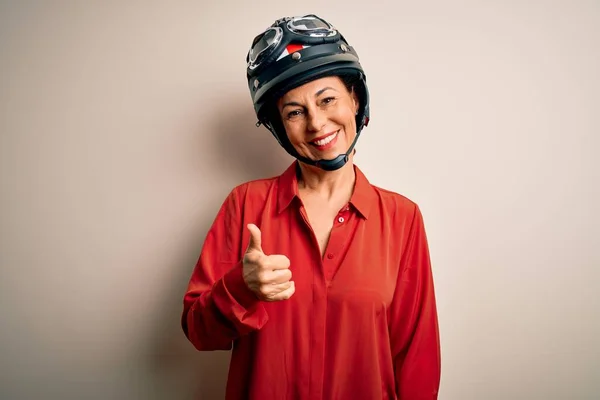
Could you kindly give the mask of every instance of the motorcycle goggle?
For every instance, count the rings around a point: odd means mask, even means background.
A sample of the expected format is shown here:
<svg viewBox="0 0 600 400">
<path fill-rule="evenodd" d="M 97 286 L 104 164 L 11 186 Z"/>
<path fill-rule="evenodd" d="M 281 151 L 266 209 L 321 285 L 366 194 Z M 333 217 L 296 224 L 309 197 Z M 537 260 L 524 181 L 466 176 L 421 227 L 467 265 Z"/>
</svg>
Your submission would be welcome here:
<svg viewBox="0 0 600 400">
<path fill-rule="evenodd" d="M 329 37 L 337 35 L 337 30 L 330 24 L 324 20 L 314 15 L 306 15 L 308 16 L 294 17 L 288 21 L 287 26 L 290 31 L 297 34 L 313 37 Z"/>
<path fill-rule="evenodd" d="M 255 38 L 248 54 L 248 68 L 252 70 L 256 69 L 267 57 L 271 55 L 281 42 L 283 37 L 283 29 L 279 26 L 272 26 L 260 35 Z M 337 35 L 337 30 L 327 22 L 313 15 L 308 15 L 301 17 L 295 17 L 287 19 L 287 28 L 290 32 L 310 38 L 325 38 Z"/>
<path fill-rule="evenodd" d="M 281 27 L 270 27 L 262 34 L 256 37 L 248 54 L 248 68 L 253 69 L 259 66 L 264 58 L 271 54 L 281 41 L 283 35 L 283 31 Z"/>
</svg>

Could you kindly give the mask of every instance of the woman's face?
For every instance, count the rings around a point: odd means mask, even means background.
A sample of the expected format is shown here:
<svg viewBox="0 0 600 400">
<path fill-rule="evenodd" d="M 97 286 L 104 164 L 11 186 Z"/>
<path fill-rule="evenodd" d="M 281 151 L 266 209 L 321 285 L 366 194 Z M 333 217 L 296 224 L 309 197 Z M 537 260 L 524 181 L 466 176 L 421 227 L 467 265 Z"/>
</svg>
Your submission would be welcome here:
<svg viewBox="0 0 600 400">
<path fill-rule="evenodd" d="M 355 118 L 359 105 L 355 91 L 349 92 L 340 78 L 334 76 L 317 79 L 289 91 L 279 99 L 277 106 L 289 140 L 300 155 L 313 160 L 324 159 L 332 159 L 343 153 L 346 153 L 356 135 L 356 123 Z"/>
</svg>

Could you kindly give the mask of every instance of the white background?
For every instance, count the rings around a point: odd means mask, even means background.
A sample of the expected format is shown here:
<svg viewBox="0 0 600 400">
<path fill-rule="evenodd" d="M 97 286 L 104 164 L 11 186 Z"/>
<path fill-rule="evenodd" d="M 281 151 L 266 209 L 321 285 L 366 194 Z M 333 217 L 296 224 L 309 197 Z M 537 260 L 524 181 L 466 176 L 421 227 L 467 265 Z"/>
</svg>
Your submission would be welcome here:
<svg viewBox="0 0 600 400">
<path fill-rule="evenodd" d="M 292 161 L 263 127 L 257 128 L 245 77 L 245 55 L 253 38 L 280 16 L 315 13 L 334 23 L 358 52 L 366 71 L 371 95 L 372 120 L 358 144 L 357 163 L 374 184 L 406 195 L 421 206 L 429 237 L 439 309 L 443 364 L 440 400 L 504 400 L 597 399 L 600 391 L 600 300 L 600 162 L 600 4 L 596 1 L 329 1 L 107 2 L 15 1 L 0 2 L 0 269 L 0 398 L 9 399 L 217 399 L 223 396 L 228 360 L 228 352 L 196 352 L 186 340 L 179 325 L 183 295 L 206 232 L 230 188 L 246 180 L 277 175 Z"/>
</svg>

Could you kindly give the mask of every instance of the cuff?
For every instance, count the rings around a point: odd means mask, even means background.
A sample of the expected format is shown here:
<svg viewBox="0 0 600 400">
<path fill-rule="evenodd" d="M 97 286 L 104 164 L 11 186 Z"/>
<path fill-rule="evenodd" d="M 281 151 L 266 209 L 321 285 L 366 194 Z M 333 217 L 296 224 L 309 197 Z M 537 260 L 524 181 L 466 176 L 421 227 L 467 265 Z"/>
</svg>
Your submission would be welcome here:
<svg viewBox="0 0 600 400">
<path fill-rule="evenodd" d="M 243 278 L 243 263 L 239 262 L 216 283 L 213 289 L 213 299 L 215 304 L 222 314 L 234 323 L 241 333 L 260 328 L 267 322 L 268 316 L 263 304 L 247 286 Z"/>
</svg>

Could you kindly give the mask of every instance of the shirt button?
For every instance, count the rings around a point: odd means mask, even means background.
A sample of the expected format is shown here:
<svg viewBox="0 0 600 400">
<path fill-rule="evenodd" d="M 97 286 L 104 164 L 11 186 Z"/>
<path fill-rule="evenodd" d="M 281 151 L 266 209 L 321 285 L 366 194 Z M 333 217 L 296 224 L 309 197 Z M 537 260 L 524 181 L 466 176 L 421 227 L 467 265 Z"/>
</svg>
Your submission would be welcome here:
<svg viewBox="0 0 600 400">
<path fill-rule="evenodd" d="M 334 258 L 334 254 L 330 253 L 328 253 L 327 256 L 328 259 L 332 259 Z"/>
<path fill-rule="evenodd" d="M 344 218 L 343 217 L 339 217 L 338 220 L 339 223 L 343 223 L 344 222 Z"/>
</svg>

